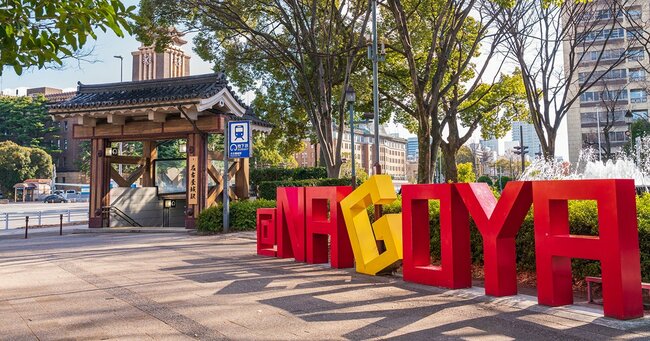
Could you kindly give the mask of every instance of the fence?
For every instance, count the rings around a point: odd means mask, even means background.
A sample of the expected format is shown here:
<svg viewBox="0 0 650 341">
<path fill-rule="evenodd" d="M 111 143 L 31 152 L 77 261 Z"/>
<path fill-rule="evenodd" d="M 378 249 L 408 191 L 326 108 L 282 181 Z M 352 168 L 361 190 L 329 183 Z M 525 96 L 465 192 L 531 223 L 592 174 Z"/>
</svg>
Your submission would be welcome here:
<svg viewBox="0 0 650 341">
<path fill-rule="evenodd" d="M 41 211 L 19 212 L 10 212 L 0 213 L 0 219 L 2 219 L 4 229 L 17 228 L 24 227 L 25 221 L 25 217 L 29 217 L 30 227 L 34 226 L 53 225 L 58 225 L 60 221 L 60 215 L 63 213 L 64 223 L 80 222 L 84 222 L 88 220 L 88 209 L 71 209 L 67 210 L 53 210 Z"/>
</svg>

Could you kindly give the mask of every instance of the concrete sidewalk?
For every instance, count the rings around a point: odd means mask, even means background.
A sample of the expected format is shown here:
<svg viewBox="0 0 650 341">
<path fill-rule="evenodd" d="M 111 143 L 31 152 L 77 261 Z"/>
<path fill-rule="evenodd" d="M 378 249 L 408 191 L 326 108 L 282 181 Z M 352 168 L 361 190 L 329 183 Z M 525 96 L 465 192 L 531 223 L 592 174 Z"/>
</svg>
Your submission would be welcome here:
<svg viewBox="0 0 650 341">
<path fill-rule="evenodd" d="M 564 312 L 527 304 L 526 299 L 518 298 L 510 301 L 485 299 L 477 290 L 449 291 L 406 283 L 395 277 L 374 277 L 359 275 L 347 270 L 335 270 L 325 266 L 296 263 L 292 260 L 260 257 L 255 254 L 254 233 L 216 236 L 198 236 L 183 234 L 88 234 L 0 240 L 0 338 L 13 340 L 104 339 L 140 340 L 145 339 L 249 339 L 270 340 L 305 339 L 501 340 L 549 340 L 650 339 L 650 327 L 646 319 L 622 325 L 586 311 L 581 318 L 570 311 Z"/>
</svg>

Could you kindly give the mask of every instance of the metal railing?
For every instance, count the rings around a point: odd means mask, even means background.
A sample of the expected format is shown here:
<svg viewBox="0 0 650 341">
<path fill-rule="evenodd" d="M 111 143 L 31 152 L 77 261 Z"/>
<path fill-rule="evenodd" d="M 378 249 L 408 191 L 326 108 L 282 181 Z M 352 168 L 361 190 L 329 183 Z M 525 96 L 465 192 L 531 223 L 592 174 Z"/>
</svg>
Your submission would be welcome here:
<svg viewBox="0 0 650 341">
<path fill-rule="evenodd" d="M 142 227 L 142 225 L 140 224 L 128 215 L 118 208 L 114 206 L 103 206 L 102 210 L 104 214 L 108 214 L 110 216 L 111 214 L 124 221 L 130 225 L 136 227 Z"/>
<path fill-rule="evenodd" d="M 61 214 L 64 218 L 64 222 L 68 223 L 77 222 L 83 222 L 88 220 L 88 209 L 69 209 L 67 210 L 52 210 L 40 211 L 18 212 L 6 212 L 0 213 L 0 218 L 2 221 L 4 229 L 16 228 L 20 228 L 24 226 L 25 218 L 29 216 L 30 226 L 57 225 L 59 224 Z"/>
</svg>

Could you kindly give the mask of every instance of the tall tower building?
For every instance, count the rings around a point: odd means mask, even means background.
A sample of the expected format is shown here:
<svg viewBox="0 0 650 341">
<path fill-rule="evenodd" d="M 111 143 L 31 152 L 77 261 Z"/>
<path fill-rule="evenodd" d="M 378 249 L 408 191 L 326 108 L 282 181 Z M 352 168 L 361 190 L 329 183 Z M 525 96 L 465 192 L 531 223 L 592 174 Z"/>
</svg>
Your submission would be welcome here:
<svg viewBox="0 0 650 341">
<path fill-rule="evenodd" d="M 523 133 L 523 145 L 528 147 L 528 157 L 534 158 L 536 153 L 537 154 L 541 152 L 541 147 L 539 139 L 533 124 L 525 122 L 516 121 L 512 123 L 512 141 L 519 145 L 519 141 L 521 140 L 522 136 L 520 133 L 520 126 L 521 128 L 521 133 Z"/>
<path fill-rule="evenodd" d="M 585 148 L 600 149 L 602 154 L 608 147 L 612 154 L 618 152 L 630 140 L 627 132 L 631 114 L 632 119 L 648 119 L 648 112 L 650 105 L 647 100 L 648 85 L 646 81 L 650 63 L 646 50 L 636 39 L 639 32 L 650 31 L 650 2 L 646 0 L 624 0 L 621 9 L 613 10 L 613 1 L 597 0 L 594 4 L 593 14 L 588 24 L 580 24 L 586 48 L 576 51 L 575 57 L 582 57 L 571 83 L 569 93 L 578 93 L 580 85 L 602 74 L 601 79 L 585 92 L 574 103 L 567 114 L 569 158 L 572 163 L 576 163 L 581 150 Z M 569 62 L 568 42 L 564 42 L 564 57 L 565 65 Z M 565 66 L 566 71 L 571 71 Z"/>
<path fill-rule="evenodd" d="M 133 81 L 147 80 L 188 76 L 190 75 L 190 57 L 180 48 L 188 42 L 182 38 L 182 34 L 174 28 L 169 31 L 171 38 L 171 43 L 160 53 L 156 52 L 154 46 L 145 46 L 142 44 L 137 51 L 132 52 L 133 59 L 132 78 Z"/>
</svg>

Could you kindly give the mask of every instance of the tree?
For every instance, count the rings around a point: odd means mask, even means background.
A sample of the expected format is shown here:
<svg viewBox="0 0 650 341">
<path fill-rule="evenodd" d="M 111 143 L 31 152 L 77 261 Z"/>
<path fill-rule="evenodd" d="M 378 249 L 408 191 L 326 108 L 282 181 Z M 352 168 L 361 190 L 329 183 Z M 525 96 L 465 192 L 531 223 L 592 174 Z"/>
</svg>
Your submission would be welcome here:
<svg viewBox="0 0 650 341">
<path fill-rule="evenodd" d="M 288 152 L 283 146 L 279 139 L 274 138 L 274 136 L 270 135 L 255 134 L 254 139 L 254 148 L 253 152 L 254 164 L 256 168 L 277 167 L 290 168 L 299 166 L 293 155 L 293 149 Z"/>
<path fill-rule="evenodd" d="M 131 33 L 129 21 L 136 6 L 125 7 L 119 0 L 68 0 L 64 1 L 48 0 L 10 0 L 3 1 L 0 13 L 0 22 L 3 26 L 0 30 L 0 64 L 0 75 L 4 66 L 12 66 L 16 74 L 20 75 L 24 69 L 34 66 L 41 68 L 52 62 L 62 64 L 63 59 L 81 56 L 80 52 L 86 44 L 88 37 L 96 38 L 94 30 L 99 29 L 105 32 L 111 30 L 120 37 L 124 37 L 124 31 Z"/>
<path fill-rule="evenodd" d="M 494 77 L 487 77 L 486 71 L 496 53 L 503 33 L 494 26 L 494 17 L 484 13 L 497 7 L 501 10 L 509 5 L 509 1 L 473 0 L 448 1 L 444 0 L 421 1 L 407 0 L 388 0 L 390 15 L 386 25 L 396 27 L 388 36 L 391 55 L 387 62 L 389 66 L 383 73 L 387 81 L 381 92 L 392 105 L 407 115 L 405 120 L 409 126 L 417 128 L 419 149 L 418 182 L 430 182 L 439 147 L 443 154 L 445 178 L 452 181 L 457 181 L 456 153 L 481 125 L 484 133 L 499 136 L 500 128 L 517 116 L 522 114 L 523 87 L 520 75 L 516 73 L 510 75 L 495 73 Z M 479 56 L 483 59 L 480 66 L 475 62 Z M 516 110 L 503 110 L 511 106 L 517 106 Z"/>
<path fill-rule="evenodd" d="M 466 163 L 462 163 L 457 165 L 457 182 L 464 183 L 476 182 L 476 176 L 473 170 L 472 163 L 468 162 Z"/>
<path fill-rule="evenodd" d="M 12 141 L 22 146 L 37 147 L 44 149 L 50 153 L 57 152 L 61 149 L 53 141 L 57 140 L 58 136 L 54 134 L 57 130 L 55 124 L 47 111 L 45 98 L 41 95 L 33 97 L 29 96 L 11 97 L 13 96 L 0 96 L 0 141 Z"/>
<path fill-rule="evenodd" d="M 366 41 L 364 37 L 369 15 L 367 0 L 343 0 L 336 3 L 320 0 L 312 0 L 305 2 L 266 0 L 257 1 L 243 0 L 219 1 L 197 0 L 141 0 L 140 15 L 145 19 L 137 32 L 146 43 L 155 41 L 157 46 L 163 46 L 166 42 L 161 30 L 172 25 L 182 24 L 189 30 L 199 31 L 195 43 L 198 54 L 204 59 L 215 62 L 215 69 L 224 69 L 233 84 L 243 91 L 256 89 L 266 107 L 259 105 L 255 109 L 281 116 L 275 129 L 295 128 L 300 134 L 285 134 L 285 136 L 304 137 L 310 128 L 316 135 L 329 176 L 338 177 L 341 165 L 341 144 L 346 113 L 345 90 L 350 84 L 355 86 L 359 99 L 370 92 L 360 91 L 367 86 L 367 78 L 357 73 L 365 58 Z"/>
<path fill-rule="evenodd" d="M 581 96 L 605 79 L 606 75 L 626 61 L 627 57 L 634 57 L 632 46 L 639 43 L 647 49 L 648 33 L 640 30 L 633 34 L 627 33 L 628 40 L 624 42 L 619 40 L 626 31 L 622 24 L 624 20 L 634 23 L 639 27 L 645 27 L 637 19 L 628 14 L 627 8 L 633 4 L 633 0 L 581 1 L 541 0 L 516 1 L 511 9 L 504 11 L 497 7 L 492 10 L 492 15 L 496 18 L 497 26 L 506 33 L 505 49 L 509 57 L 520 67 L 526 92 L 526 99 L 531 121 L 539 138 L 544 157 L 553 158 L 555 154 L 557 133 L 561 123 L 571 108 L 579 104 Z M 615 20 L 602 20 L 608 18 L 618 18 Z M 615 49 L 613 44 L 617 40 Z"/>
<path fill-rule="evenodd" d="M 456 159 L 457 163 L 472 163 L 472 165 L 475 161 L 474 154 L 469 146 L 462 146 L 459 150 L 457 154 Z"/>
<path fill-rule="evenodd" d="M 44 150 L 37 148 L 22 147 L 11 141 L 0 142 L 0 191 L 7 193 L 12 192 L 13 186 L 17 183 L 21 182 L 29 178 L 45 178 L 47 179 L 52 177 L 52 158 Z"/>
</svg>

